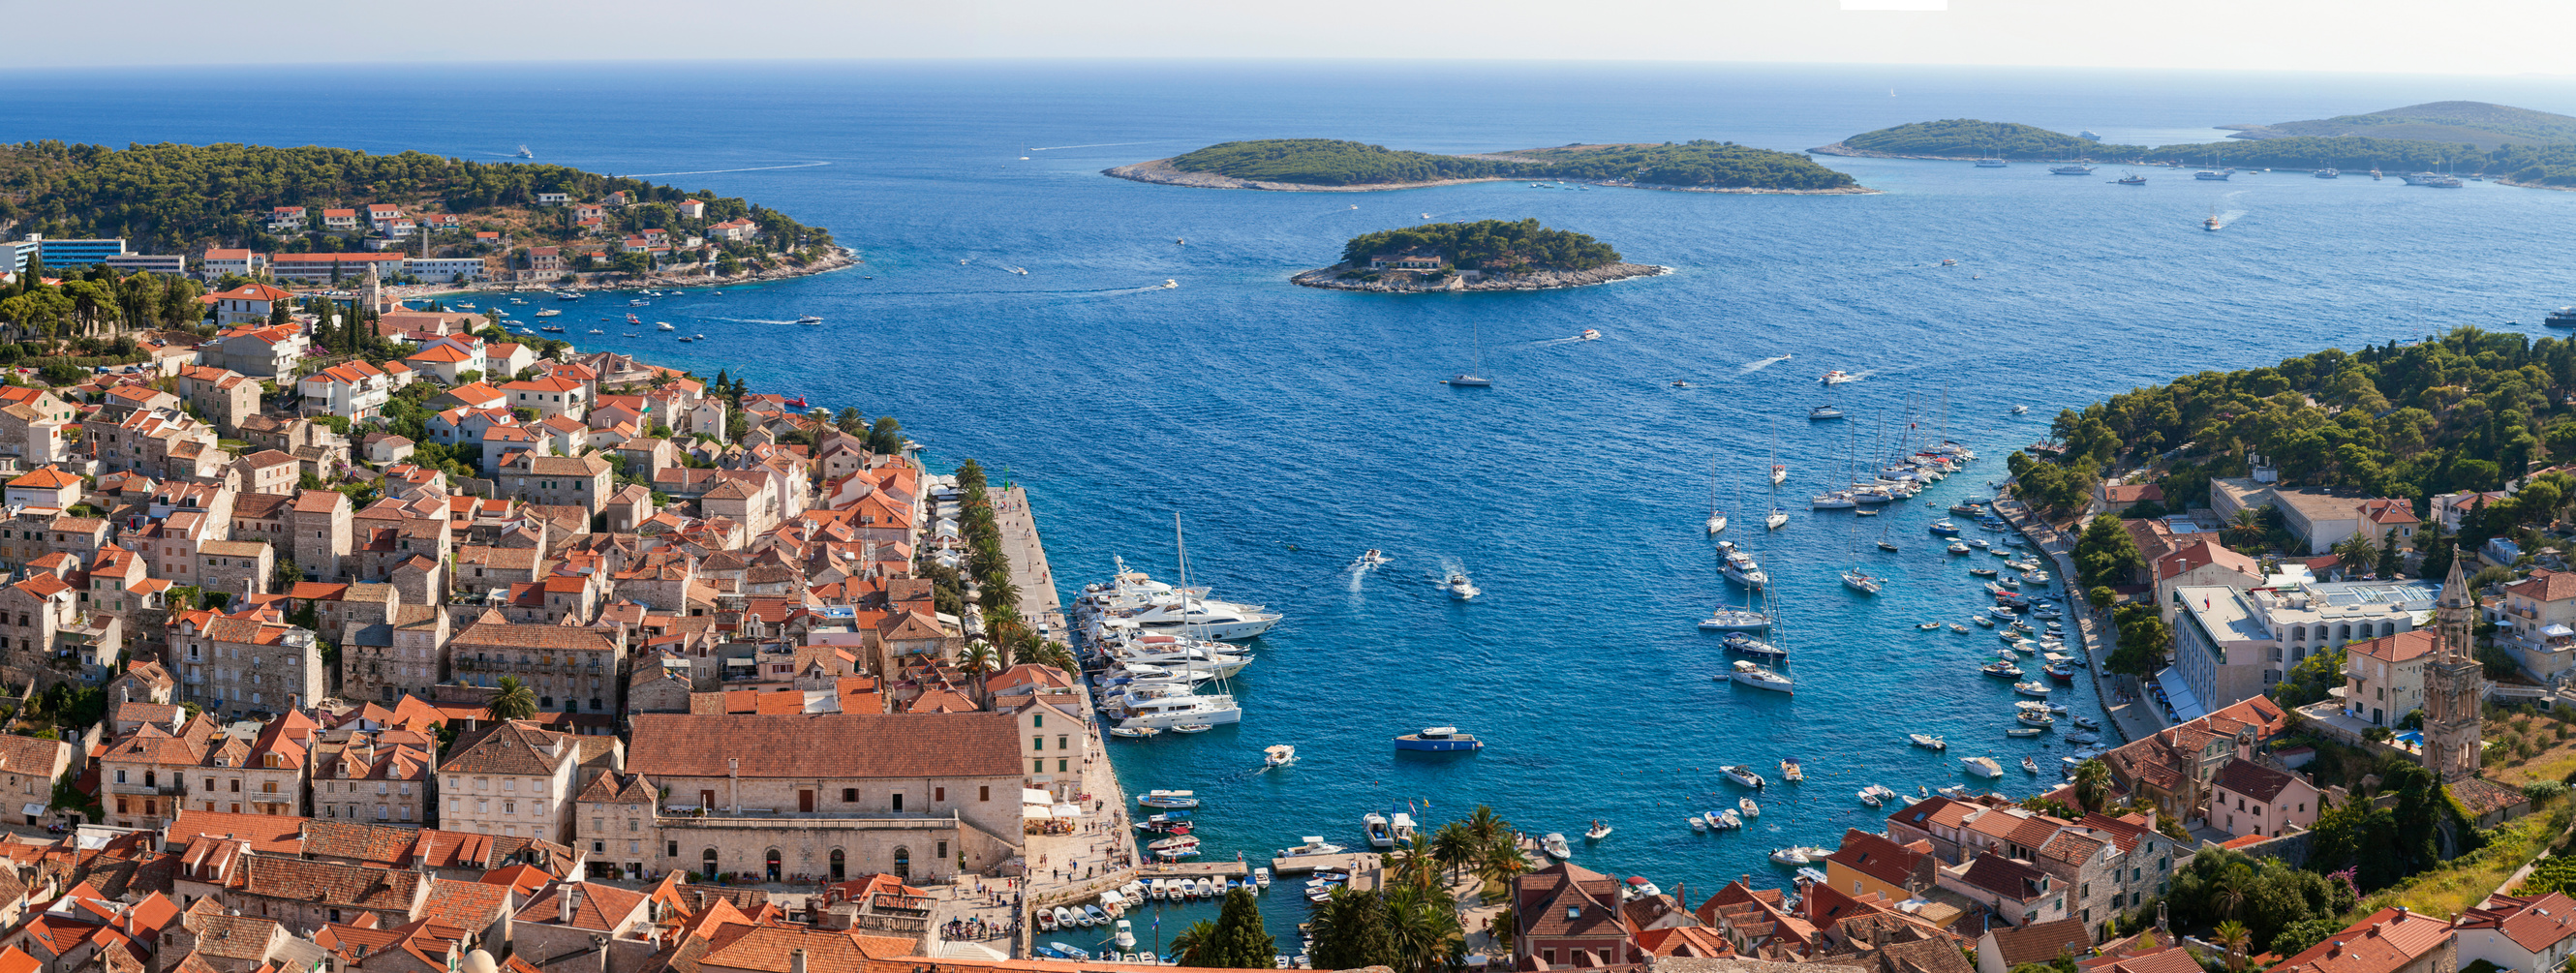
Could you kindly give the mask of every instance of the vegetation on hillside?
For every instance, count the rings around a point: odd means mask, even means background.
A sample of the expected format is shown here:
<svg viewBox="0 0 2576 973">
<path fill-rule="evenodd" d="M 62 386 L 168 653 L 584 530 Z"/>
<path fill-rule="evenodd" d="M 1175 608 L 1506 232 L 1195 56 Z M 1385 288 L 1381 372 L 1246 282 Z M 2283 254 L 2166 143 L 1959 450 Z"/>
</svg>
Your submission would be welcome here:
<svg viewBox="0 0 2576 973">
<path fill-rule="evenodd" d="M 1538 270 L 1587 270 L 1621 261 L 1619 252 L 1583 233 L 1543 228 L 1535 218 L 1514 222 L 1487 220 L 1470 223 L 1442 223 L 1365 233 L 1346 242 L 1342 260 L 1359 266 L 1372 256 L 1383 254 L 1436 253 L 1454 267 L 1516 273 Z"/>
<path fill-rule="evenodd" d="M 537 192 L 564 192 L 576 199 L 595 199 L 623 189 L 640 204 L 619 212 L 620 229 L 654 227 L 680 232 L 744 216 L 759 224 L 770 247 L 786 251 L 831 244 L 830 233 L 742 200 L 546 164 L 477 162 L 413 152 L 385 155 L 314 146 L 287 148 L 225 144 L 202 146 L 159 144 L 124 148 L 40 141 L 0 146 L 0 224 L 15 223 L 14 232 L 72 238 L 125 237 L 131 251 L 192 254 L 210 246 L 244 246 L 265 250 L 302 251 L 314 242 L 297 234 L 283 240 L 270 236 L 265 219 L 274 206 L 303 206 L 317 223 L 321 210 L 381 202 L 411 207 L 430 202 L 449 213 L 478 214 L 500 208 L 534 206 Z M 689 198 L 705 200 L 708 212 L 703 220 L 682 220 L 668 205 Z"/>
<path fill-rule="evenodd" d="M 2065 451 L 2046 461 L 2018 454 L 2008 462 L 2023 486 L 2018 494 L 2038 505 L 2073 510 L 2103 468 L 2151 460 L 2171 465 L 2199 484 L 2213 476 L 2245 476 L 2255 455 L 2276 468 L 2284 486 L 2344 489 L 2376 496 L 2412 498 L 2419 518 L 2429 513 L 2427 498 L 2444 492 L 2498 490 L 2535 460 L 2576 461 L 2576 411 L 2562 404 L 2576 389 L 2576 342 L 2464 328 L 2418 343 L 2365 346 L 2357 354 L 2330 349 L 2260 368 L 2197 373 L 2059 413 L 2051 432 Z M 2471 549 L 2497 534 L 2535 542 L 2526 531 L 2555 519 L 2576 499 L 2576 480 L 2554 473 L 2534 477 L 2509 500 L 2484 506 L 2465 520 L 2456 542 Z M 2421 566 L 2428 575 L 2447 570 L 2447 546 L 2419 540 L 2416 548 L 2446 559 Z M 2241 545 L 2266 533 L 2255 524 L 2229 527 L 2227 542 Z M 2206 497 L 2181 495 L 2167 487 L 2176 504 Z"/>
<path fill-rule="evenodd" d="M 1627 181 L 1657 186 L 1786 189 L 1837 189 L 1857 186 L 1851 177 L 1818 164 L 1806 156 L 1707 140 L 1651 145 L 1576 145 L 1472 157 L 1397 150 L 1354 141 L 1319 139 L 1271 139 L 1221 143 L 1172 158 L 1174 168 L 1250 180 L 1318 185 L 1365 185 L 1473 178 L 1513 178 Z"/>
<path fill-rule="evenodd" d="M 2529 144 L 2576 143 L 2576 117 L 2489 103 L 2469 101 L 2442 101 L 2366 113 L 2247 127 L 2242 137 L 2267 139 L 2285 136 L 2369 135 L 2382 138 L 2472 143 L 2489 148 L 2510 142 Z"/>
</svg>

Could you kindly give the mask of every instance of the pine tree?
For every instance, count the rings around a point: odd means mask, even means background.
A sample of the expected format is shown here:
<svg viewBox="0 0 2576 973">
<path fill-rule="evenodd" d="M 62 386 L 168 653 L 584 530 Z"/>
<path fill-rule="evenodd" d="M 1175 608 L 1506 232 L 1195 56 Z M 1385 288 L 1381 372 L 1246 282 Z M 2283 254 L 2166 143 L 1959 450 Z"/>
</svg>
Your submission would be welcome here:
<svg viewBox="0 0 2576 973">
<path fill-rule="evenodd" d="M 1217 967 L 1275 969 L 1277 952 L 1274 941 L 1264 927 L 1257 902 L 1250 891 L 1238 888 L 1227 894 L 1216 927 L 1211 965 Z"/>
</svg>

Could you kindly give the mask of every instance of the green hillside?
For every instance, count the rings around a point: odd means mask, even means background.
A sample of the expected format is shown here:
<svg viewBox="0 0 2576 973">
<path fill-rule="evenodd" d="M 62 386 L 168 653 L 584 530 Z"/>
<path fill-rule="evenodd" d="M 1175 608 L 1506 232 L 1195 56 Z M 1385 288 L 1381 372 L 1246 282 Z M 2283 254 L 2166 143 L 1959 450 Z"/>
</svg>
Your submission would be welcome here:
<svg viewBox="0 0 2576 973">
<path fill-rule="evenodd" d="M 2470 144 L 2489 152 L 2509 143 L 2532 145 L 2576 142 L 2576 117 L 2475 101 L 2441 101 L 2354 115 L 2262 125 L 2226 126 L 2243 129 L 2233 138 L 2259 140 L 2296 136 L 2362 136 L 2391 139 Z"/>
<path fill-rule="evenodd" d="M 1396 150 L 1360 142 L 1320 139 L 1276 139 L 1220 143 L 1170 159 L 1175 169 L 1258 181 L 1331 186 L 1363 186 L 1454 179 L 1507 178 L 1630 181 L 1648 185 L 1693 188 L 1830 190 L 1858 188 L 1851 176 L 1821 166 L 1806 156 L 1707 140 L 1643 145 L 1580 145 L 1463 156 Z"/>
</svg>

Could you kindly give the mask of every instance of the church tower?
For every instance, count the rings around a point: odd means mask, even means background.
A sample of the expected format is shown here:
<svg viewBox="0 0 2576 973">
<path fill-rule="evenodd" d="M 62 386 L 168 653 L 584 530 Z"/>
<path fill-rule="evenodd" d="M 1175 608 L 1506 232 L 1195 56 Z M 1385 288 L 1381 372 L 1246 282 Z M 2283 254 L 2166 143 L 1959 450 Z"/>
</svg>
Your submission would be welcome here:
<svg viewBox="0 0 2576 973">
<path fill-rule="evenodd" d="M 2476 775 L 2481 765 L 2480 703 L 2484 694 L 2483 666 L 2476 660 L 2472 640 L 2472 616 L 2476 603 L 2464 580 L 2457 550 L 2437 604 L 2437 642 L 2434 657 L 2424 674 L 2426 707 L 2422 764 L 2448 785 Z"/>
</svg>

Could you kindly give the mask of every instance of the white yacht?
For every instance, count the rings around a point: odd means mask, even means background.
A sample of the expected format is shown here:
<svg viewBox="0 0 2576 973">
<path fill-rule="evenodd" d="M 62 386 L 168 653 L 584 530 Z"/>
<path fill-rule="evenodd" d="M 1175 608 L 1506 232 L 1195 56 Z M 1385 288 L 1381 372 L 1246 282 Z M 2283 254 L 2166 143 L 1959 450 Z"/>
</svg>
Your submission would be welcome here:
<svg viewBox="0 0 2576 973">
<path fill-rule="evenodd" d="M 1389 833 L 1393 841 L 1399 844 L 1410 842 L 1416 839 L 1418 834 L 1416 822 L 1405 812 L 1394 812 L 1389 815 Z"/>
<path fill-rule="evenodd" d="M 1241 610 L 1227 603 L 1189 599 L 1185 605 L 1158 605 L 1138 611 L 1120 620 L 1131 622 L 1137 631 L 1148 634 L 1185 634 L 1193 637 L 1228 641 L 1254 638 L 1266 632 L 1283 618 L 1280 614 Z"/>
<path fill-rule="evenodd" d="M 1962 769 L 1971 774 L 1991 779 L 2002 777 L 2002 770 L 1998 762 L 1993 757 L 1976 757 L 1962 758 Z"/>
<path fill-rule="evenodd" d="M 1847 587 L 1864 594 L 1876 594 L 1882 589 L 1884 581 L 1857 568 L 1853 568 L 1841 574 L 1843 582 Z"/>
<path fill-rule="evenodd" d="M 1767 529 L 1776 530 L 1786 525 L 1789 520 L 1787 512 L 1780 508 L 1774 506 L 1766 516 L 1765 521 Z"/>
<path fill-rule="evenodd" d="M 1550 857 L 1560 860 L 1570 859 L 1571 852 L 1565 837 L 1560 833 L 1549 833 L 1542 838 L 1541 846 L 1544 853 Z"/>
<path fill-rule="evenodd" d="M 656 322 L 656 329 L 659 331 L 668 332 L 676 330 L 674 326 L 666 322 Z"/>
<path fill-rule="evenodd" d="M 1849 491 L 1832 491 L 1811 497 L 1811 509 L 1853 509 L 1859 504 Z"/>
<path fill-rule="evenodd" d="M 1756 564 L 1747 559 L 1741 563 L 1731 560 L 1721 566 L 1721 574 L 1730 580 L 1756 590 L 1763 588 L 1768 582 L 1767 573 Z"/>
<path fill-rule="evenodd" d="M 1371 812 L 1363 816 L 1362 822 L 1364 833 L 1370 846 L 1379 849 L 1392 849 L 1395 845 L 1395 840 L 1391 832 L 1387 816 L 1376 812 Z"/>
<path fill-rule="evenodd" d="M 1292 857 L 1339 854 L 1347 850 L 1344 846 L 1327 843 L 1321 836 L 1303 836 L 1300 845 L 1280 850 L 1279 857 Z"/>
<path fill-rule="evenodd" d="M 1119 723 L 1122 728 L 1164 728 L 1189 725 L 1210 725 L 1239 723 L 1243 713 L 1230 695 L 1213 695 L 1180 695 L 1146 700 L 1126 710 L 1127 714 Z"/>
<path fill-rule="evenodd" d="M 800 325 L 809 325 L 807 326 L 819 325 L 823 323 L 823 319 L 817 316 L 807 315 L 799 318 L 793 323 Z"/>
<path fill-rule="evenodd" d="M 1793 693 L 1793 682 L 1786 677 L 1748 661 L 1739 660 L 1733 665 L 1732 681 L 1760 689 L 1786 693 Z"/>
</svg>

